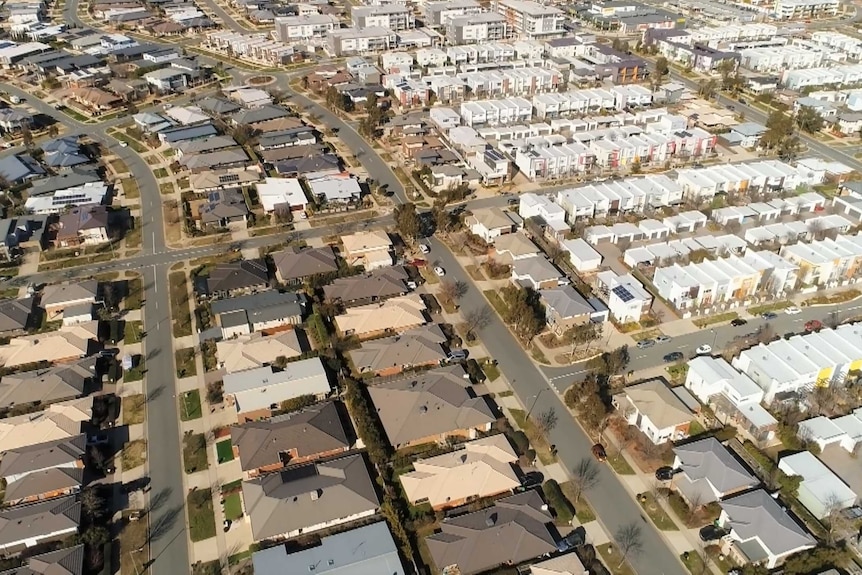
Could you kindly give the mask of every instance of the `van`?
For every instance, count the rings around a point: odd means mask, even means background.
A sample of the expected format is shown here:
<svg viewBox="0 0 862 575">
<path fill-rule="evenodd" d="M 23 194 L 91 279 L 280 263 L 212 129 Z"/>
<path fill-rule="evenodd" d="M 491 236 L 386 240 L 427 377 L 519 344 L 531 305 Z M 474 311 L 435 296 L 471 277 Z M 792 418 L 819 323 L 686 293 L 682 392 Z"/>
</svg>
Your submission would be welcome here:
<svg viewBox="0 0 862 575">
<path fill-rule="evenodd" d="M 449 352 L 447 359 L 450 361 L 464 361 L 467 357 L 467 351 L 462 349 L 456 349 Z"/>
</svg>

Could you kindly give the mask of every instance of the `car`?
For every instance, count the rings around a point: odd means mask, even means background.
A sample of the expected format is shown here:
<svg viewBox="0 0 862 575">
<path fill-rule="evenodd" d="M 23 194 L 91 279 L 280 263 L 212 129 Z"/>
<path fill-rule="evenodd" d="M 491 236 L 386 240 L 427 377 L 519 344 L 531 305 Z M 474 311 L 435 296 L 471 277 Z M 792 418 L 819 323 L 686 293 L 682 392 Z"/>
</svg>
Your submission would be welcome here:
<svg viewBox="0 0 862 575">
<path fill-rule="evenodd" d="M 306 220 L 308 217 L 307 213 L 304 211 L 300 211 L 298 215 L 300 220 Z"/>
<path fill-rule="evenodd" d="M 655 476 L 657 480 L 662 481 L 668 481 L 672 478 L 675 473 L 675 471 L 672 467 L 668 466 L 663 466 L 658 468 L 655 472 Z"/>
<path fill-rule="evenodd" d="M 729 533 L 729 531 L 716 526 L 712 524 L 705 526 L 699 530 L 699 537 L 703 542 L 714 541 L 720 539 Z"/>
<path fill-rule="evenodd" d="M 748 321 L 742 318 L 737 318 L 733 320 L 732 320 L 730 324 L 731 326 L 736 327 L 747 325 Z"/>
<path fill-rule="evenodd" d="M 801 313 L 803 311 L 797 306 L 790 306 L 785 309 L 785 314 L 790 315 L 796 315 Z"/>
<path fill-rule="evenodd" d="M 510 198 L 507 202 L 508 205 L 515 205 L 519 203 L 519 199 L 517 198 Z"/>
<path fill-rule="evenodd" d="M 660 343 L 658 344 L 670 342 L 673 339 L 669 336 L 664 335 L 660 335 L 655 338 L 656 343 Z"/>
<path fill-rule="evenodd" d="M 104 445 L 109 443 L 109 438 L 107 434 L 97 434 L 89 436 L 88 435 L 87 442 L 88 445 Z"/>
<path fill-rule="evenodd" d="M 673 363 L 684 359 L 684 353 L 677 351 L 666 354 L 663 358 L 664 362 L 669 363 Z"/>
<path fill-rule="evenodd" d="M 606 461 L 607 457 L 605 447 L 601 443 L 597 443 L 591 448 L 591 452 L 597 461 L 602 462 Z"/>
<path fill-rule="evenodd" d="M 743 105 L 747 105 L 747 101 L 744 99 L 739 97 L 738 102 Z"/>
<path fill-rule="evenodd" d="M 424 244 L 420 244 L 419 247 L 420 251 L 422 254 L 426 254 L 430 253 L 430 248 L 428 245 Z"/>
<path fill-rule="evenodd" d="M 231 528 L 232 522 L 230 519 L 225 519 L 223 523 L 223 528 L 224 532 L 228 532 Z"/>
<path fill-rule="evenodd" d="M 119 144 L 120 147 L 124 148 L 128 147 L 128 142 L 125 141 L 121 141 Z"/>
<path fill-rule="evenodd" d="M 115 348 L 107 348 L 99 351 L 98 355 L 101 357 L 116 357 L 119 353 L 119 349 Z"/>
<path fill-rule="evenodd" d="M 652 347 L 656 345 L 656 341 L 652 339 L 644 339 L 646 340 L 641 340 L 637 342 L 637 348 L 642 349 L 646 349 Z"/>
<path fill-rule="evenodd" d="M 697 347 L 696 352 L 697 355 L 704 355 L 712 353 L 712 349 L 711 345 L 708 344 L 704 344 Z"/>
<path fill-rule="evenodd" d="M 762 313 L 760 317 L 765 320 L 772 320 L 778 317 L 778 313 L 777 315 L 775 312 L 766 312 Z"/>
<path fill-rule="evenodd" d="M 439 266 L 435 266 L 434 268 L 434 272 L 437 276 L 441 277 L 445 276 L 445 269 Z"/>
<path fill-rule="evenodd" d="M 449 352 L 447 359 L 450 361 L 457 362 L 462 361 L 467 359 L 467 351 L 462 349 L 454 349 Z"/>
<path fill-rule="evenodd" d="M 804 324 L 804 328 L 806 332 L 813 332 L 821 330 L 823 328 L 823 324 L 819 320 L 813 319 L 808 321 Z"/>
</svg>

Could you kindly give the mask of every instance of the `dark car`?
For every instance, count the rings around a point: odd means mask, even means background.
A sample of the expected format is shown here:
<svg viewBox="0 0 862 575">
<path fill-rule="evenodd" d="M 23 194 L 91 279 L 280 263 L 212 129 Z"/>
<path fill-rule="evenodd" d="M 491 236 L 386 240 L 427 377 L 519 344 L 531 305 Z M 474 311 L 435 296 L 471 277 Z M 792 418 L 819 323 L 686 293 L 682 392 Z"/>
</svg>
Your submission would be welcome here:
<svg viewBox="0 0 862 575">
<path fill-rule="evenodd" d="M 733 320 L 732 319 L 731 324 L 732 326 L 737 327 L 745 325 L 748 323 L 746 319 L 741 318 L 737 318 Z"/>
<path fill-rule="evenodd" d="M 675 471 L 672 467 L 668 466 L 662 466 L 657 469 L 655 473 L 656 479 L 660 481 L 669 481 L 674 475 Z"/>
<path fill-rule="evenodd" d="M 597 442 L 591 449 L 593 455 L 597 461 L 602 462 L 606 461 L 607 458 L 606 451 L 603 445 Z"/>
<path fill-rule="evenodd" d="M 677 351 L 666 354 L 663 358 L 664 362 L 668 363 L 672 363 L 684 359 L 684 353 Z"/>
<path fill-rule="evenodd" d="M 778 317 L 777 313 L 771 312 L 766 312 L 761 314 L 761 318 L 765 320 L 772 320 Z"/>
<path fill-rule="evenodd" d="M 706 526 L 705 526 L 699 530 L 699 536 L 701 540 L 705 542 L 717 540 L 723 537 L 729 533 L 729 531 L 711 524 Z"/>
</svg>

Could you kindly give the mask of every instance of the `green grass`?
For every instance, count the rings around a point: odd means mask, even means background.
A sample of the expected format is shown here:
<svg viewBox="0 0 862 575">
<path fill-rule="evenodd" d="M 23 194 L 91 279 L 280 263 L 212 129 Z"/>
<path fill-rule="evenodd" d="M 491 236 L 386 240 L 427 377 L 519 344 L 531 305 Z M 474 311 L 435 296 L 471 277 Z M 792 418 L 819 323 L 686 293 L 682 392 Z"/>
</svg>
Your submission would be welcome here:
<svg viewBox="0 0 862 575">
<path fill-rule="evenodd" d="M 702 328 L 719 323 L 729 322 L 739 317 L 737 312 L 727 312 L 725 313 L 719 314 L 697 319 L 693 320 L 693 324 L 698 327 Z"/>
<path fill-rule="evenodd" d="M 580 502 L 576 506 L 576 516 L 578 520 L 581 524 L 585 524 L 596 520 L 596 516 L 594 512 L 585 499 L 581 498 Z"/>
<path fill-rule="evenodd" d="M 482 292 L 488 300 L 496 311 L 501 317 L 504 316 L 508 308 L 505 303 L 499 295 L 495 290 L 486 290 Z"/>
<path fill-rule="evenodd" d="M 134 321 L 126 321 L 124 327 L 124 344 L 128 345 L 138 343 L 141 341 L 142 327 L 142 322 L 133 320 Z"/>
<path fill-rule="evenodd" d="M 215 517 L 211 489 L 199 489 L 189 492 L 187 499 L 187 505 L 189 520 L 189 527 L 190 537 L 193 542 L 202 541 L 214 537 L 216 533 Z"/>
<path fill-rule="evenodd" d="M 176 369 L 177 377 L 180 378 L 191 377 L 196 375 L 195 348 L 183 348 L 175 351 Z"/>
<path fill-rule="evenodd" d="M 241 500 L 241 495 L 237 492 L 235 492 L 225 497 L 224 502 L 224 510 L 225 518 L 234 521 L 242 517 L 243 516 Z"/>
<path fill-rule="evenodd" d="M 706 430 L 696 419 L 691 421 L 689 429 L 689 436 L 694 437 L 706 432 Z"/>
<path fill-rule="evenodd" d="M 651 493 L 642 493 L 637 498 L 638 502 L 659 530 L 664 531 L 679 531 L 678 527 L 671 518 L 664 510 Z"/>
<path fill-rule="evenodd" d="M 123 381 L 128 383 L 129 382 L 139 381 L 143 379 L 144 374 L 145 370 L 145 358 L 142 356 L 138 356 L 139 364 L 129 370 L 125 370 L 123 377 Z"/>
<path fill-rule="evenodd" d="M 232 555 L 228 558 L 228 562 L 230 566 L 238 565 L 241 562 L 251 558 L 252 552 L 251 550 L 246 550 Z"/>
<path fill-rule="evenodd" d="M 117 132 L 114 136 L 116 139 L 122 142 L 126 142 L 130 148 L 139 154 L 147 152 L 148 148 L 142 144 L 137 140 L 131 136 L 127 134 L 121 132 Z"/>
<path fill-rule="evenodd" d="M 221 441 L 216 444 L 217 459 L 220 464 L 232 461 L 234 458 L 234 454 L 231 441 L 230 439 Z"/>
<path fill-rule="evenodd" d="M 680 555 L 680 559 L 692 575 L 702 575 L 709 572 L 709 570 L 704 563 L 700 553 L 696 550 L 690 551 Z"/>
<path fill-rule="evenodd" d="M 208 469 L 208 462 L 206 446 L 206 442 L 204 434 L 186 434 L 183 438 L 183 456 L 185 472 L 189 474 L 201 471 Z"/>
<path fill-rule="evenodd" d="M 180 412 L 181 421 L 191 421 L 202 417 L 202 411 L 200 394 L 199 390 L 195 389 L 182 394 L 180 400 L 181 414 Z"/>
<path fill-rule="evenodd" d="M 239 479 L 234 481 L 226 483 L 221 486 L 221 493 L 223 496 L 229 494 L 233 492 L 241 489 L 243 480 Z"/>
<path fill-rule="evenodd" d="M 773 303 L 750 307 L 747 311 L 753 315 L 760 315 L 764 313 L 783 310 L 793 305 L 793 302 L 787 301 L 782 301 Z"/>
<path fill-rule="evenodd" d="M 625 459 L 622 454 L 617 454 L 612 456 L 607 456 L 607 462 L 618 475 L 633 475 L 636 473 Z"/>
<path fill-rule="evenodd" d="M 124 308 L 127 310 L 133 310 L 142 308 L 143 289 L 143 284 L 140 275 L 127 280 L 128 292 L 124 302 Z"/>
<path fill-rule="evenodd" d="M 480 364 L 489 382 L 490 381 L 494 381 L 500 377 L 501 373 L 498 367 L 494 362 L 489 360 L 486 358 L 479 361 L 479 365 Z"/>
<path fill-rule="evenodd" d="M 170 194 L 174 193 L 175 189 L 173 184 L 169 182 L 167 183 L 163 183 L 159 184 L 159 189 L 161 194 Z"/>
<path fill-rule="evenodd" d="M 192 329 L 191 312 L 189 306 L 189 296 L 187 287 L 186 274 L 180 271 L 170 273 L 169 278 L 173 324 L 173 335 L 177 338 L 192 335 Z"/>
<path fill-rule="evenodd" d="M 136 394 L 134 395 L 126 396 L 122 398 L 122 403 L 123 423 L 127 425 L 142 424 L 146 418 L 146 397 L 142 394 Z"/>
<path fill-rule="evenodd" d="M 550 446 L 545 437 L 539 433 L 532 420 L 527 420 L 525 411 L 517 409 L 511 409 L 510 412 L 518 427 L 523 430 L 535 450 L 538 457 L 541 462 L 546 465 L 552 464 L 556 461 L 556 457 L 551 453 Z"/>
<path fill-rule="evenodd" d="M 688 370 L 688 364 L 677 364 L 666 367 L 666 370 L 668 374 L 670 382 L 673 384 L 681 384 L 685 382 L 687 376 Z"/>
<path fill-rule="evenodd" d="M 153 171 L 153 175 L 157 178 L 159 179 L 168 177 L 169 175 L 168 171 L 164 168 L 157 168 L 157 169 Z"/>
</svg>

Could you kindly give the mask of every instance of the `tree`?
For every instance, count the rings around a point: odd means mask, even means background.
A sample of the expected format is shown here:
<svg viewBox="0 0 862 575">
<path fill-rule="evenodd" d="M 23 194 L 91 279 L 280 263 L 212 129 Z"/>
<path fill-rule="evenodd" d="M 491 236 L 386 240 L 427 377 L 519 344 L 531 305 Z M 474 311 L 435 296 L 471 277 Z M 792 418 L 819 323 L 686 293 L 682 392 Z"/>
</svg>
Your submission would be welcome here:
<svg viewBox="0 0 862 575">
<path fill-rule="evenodd" d="M 468 287 L 466 283 L 460 280 L 456 281 L 450 280 L 442 280 L 439 292 L 440 299 L 451 304 L 462 298 L 466 294 Z"/>
<path fill-rule="evenodd" d="M 556 426 L 558 421 L 558 417 L 555 409 L 552 407 L 536 415 L 532 418 L 537 429 L 543 435 L 549 434 Z"/>
<path fill-rule="evenodd" d="M 492 310 L 486 305 L 485 305 L 469 310 L 464 314 L 465 323 L 467 328 L 467 332 L 475 335 L 475 333 L 482 330 L 489 325 L 492 319 Z"/>
<path fill-rule="evenodd" d="M 761 137 L 760 145 L 769 150 L 776 150 L 789 138 L 794 134 L 794 127 L 793 120 L 786 114 L 783 111 L 777 110 L 771 113 L 767 119 L 766 126 L 766 130 Z"/>
<path fill-rule="evenodd" d="M 56 124 L 52 124 L 48 127 L 47 132 L 49 137 L 54 138 L 59 134 L 59 130 Z"/>
<path fill-rule="evenodd" d="M 702 80 L 699 84 L 698 91 L 698 95 L 702 98 L 708 100 L 712 99 L 715 94 L 716 94 L 718 86 L 716 80 L 712 79 L 708 80 Z"/>
<path fill-rule="evenodd" d="M 807 106 L 800 106 L 800 107 L 796 114 L 796 125 L 802 130 L 809 133 L 815 133 L 820 131 L 824 125 L 824 121 L 822 117 L 813 107 Z"/>
<path fill-rule="evenodd" d="M 81 492 L 80 499 L 81 506 L 84 512 L 92 519 L 101 517 L 105 507 L 105 502 L 98 492 L 96 488 L 92 487 L 88 487 Z"/>
<path fill-rule="evenodd" d="M 662 56 L 657 59 L 655 65 L 655 71 L 656 75 L 660 78 L 668 74 L 669 72 L 669 67 L 667 59 Z"/>
<path fill-rule="evenodd" d="M 420 230 L 420 222 L 417 214 L 415 205 L 412 203 L 400 204 L 395 208 L 394 215 L 397 229 L 404 239 L 414 240 L 418 237 Z"/>
<path fill-rule="evenodd" d="M 633 522 L 621 526 L 616 532 L 614 537 L 620 550 L 621 558 L 617 568 L 620 568 L 630 556 L 638 554 L 643 550 L 642 532 L 639 524 Z"/>
<path fill-rule="evenodd" d="M 33 146 L 33 137 L 29 127 L 25 126 L 21 130 L 21 136 L 22 142 L 25 147 L 29 149 Z"/>
<path fill-rule="evenodd" d="M 110 535 L 107 529 L 100 525 L 92 525 L 81 535 L 81 539 L 88 547 L 101 547 L 110 540 Z"/>
<path fill-rule="evenodd" d="M 588 491 L 598 483 L 599 475 L 599 470 L 594 460 L 587 457 L 580 459 L 573 469 L 571 482 L 574 490 L 575 504 L 579 501 L 581 496 L 584 491 Z"/>
</svg>

